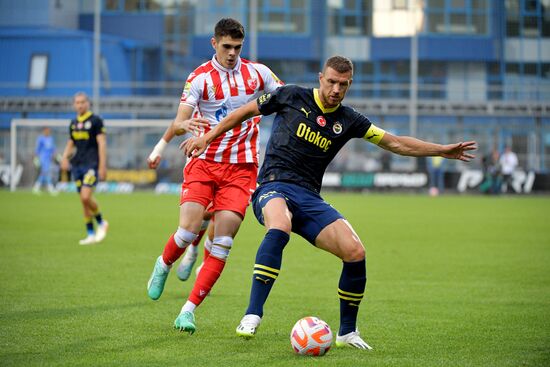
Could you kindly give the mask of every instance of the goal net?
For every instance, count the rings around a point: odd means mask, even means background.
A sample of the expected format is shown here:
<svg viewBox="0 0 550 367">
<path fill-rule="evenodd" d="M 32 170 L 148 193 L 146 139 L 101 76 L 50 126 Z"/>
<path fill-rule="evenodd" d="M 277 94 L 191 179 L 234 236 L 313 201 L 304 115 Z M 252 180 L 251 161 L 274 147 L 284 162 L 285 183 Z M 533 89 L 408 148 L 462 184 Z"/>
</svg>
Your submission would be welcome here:
<svg viewBox="0 0 550 367">
<path fill-rule="evenodd" d="M 179 137 L 174 138 L 164 151 L 160 166 L 155 170 L 149 170 L 146 160 L 151 151 L 163 134 L 170 121 L 158 119 L 150 120 L 138 120 L 104 119 L 107 135 L 107 162 L 108 166 L 107 179 L 102 188 L 108 183 L 112 189 L 117 183 L 119 189 L 139 187 L 152 187 L 159 182 L 174 183 L 181 182 L 182 172 L 185 162 L 185 157 L 178 147 L 183 138 Z M 37 178 L 39 171 L 35 158 L 36 140 L 45 127 L 49 128 L 55 143 L 56 151 L 51 167 L 51 177 L 61 190 L 74 190 L 74 186 L 70 182 L 70 177 L 65 173 L 60 171 L 60 159 L 68 139 L 70 119 L 13 119 L 11 125 L 9 141 L 9 151 L 0 152 L 5 157 L 9 157 L 1 167 L 2 171 L 0 175 L 2 184 L 10 187 L 11 191 L 30 188 Z"/>
</svg>

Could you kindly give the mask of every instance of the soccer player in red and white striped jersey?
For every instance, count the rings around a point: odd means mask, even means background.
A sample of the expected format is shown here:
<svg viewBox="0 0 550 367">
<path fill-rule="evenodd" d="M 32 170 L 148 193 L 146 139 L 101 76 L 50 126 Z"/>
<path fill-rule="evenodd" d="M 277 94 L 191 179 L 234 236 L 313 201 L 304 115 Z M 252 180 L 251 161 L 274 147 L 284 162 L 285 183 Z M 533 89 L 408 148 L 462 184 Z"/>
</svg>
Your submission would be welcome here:
<svg viewBox="0 0 550 367">
<path fill-rule="evenodd" d="M 205 260 L 191 293 L 174 324 L 177 329 L 191 333 L 196 330 L 194 312 L 210 291 L 223 270 L 235 236 L 242 221 L 256 184 L 258 161 L 259 118 L 251 118 L 213 141 L 204 153 L 186 164 L 180 200 L 180 216 L 178 229 L 169 239 L 162 254 L 157 260 L 148 284 L 148 296 L 154 300 L 160 298 L 171 266 L 196 238 L 201 226 L 205 209 L 211 203 L 215 221 L 214 234 L 209 255 Z M 244 39 L 244 28 L 237 20 L 225 18 L 216 23 L 214 36 L 210 41 L 216 53 L 211 60 L 201 65 L 190 74 L 185 84 L 176 118 L 152 152 L 148 160 L 150 168 L 157 167 L 164 147 L 174 136 L 190 132 L 196 134 L 206 133 L 215 127 L 230 112 L 265 93 L 270 93 L 283 84 L 266 66 L 240 58 Z"/>
</svg>

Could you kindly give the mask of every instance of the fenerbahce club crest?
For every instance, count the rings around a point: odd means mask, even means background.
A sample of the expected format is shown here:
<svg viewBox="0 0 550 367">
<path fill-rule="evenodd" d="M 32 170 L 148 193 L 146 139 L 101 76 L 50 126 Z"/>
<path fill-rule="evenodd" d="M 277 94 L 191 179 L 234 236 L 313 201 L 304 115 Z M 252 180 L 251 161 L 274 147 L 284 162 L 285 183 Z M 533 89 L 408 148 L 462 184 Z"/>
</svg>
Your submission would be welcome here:
<svg viewBox="0 0 550 367">
<path fill-rule="evenodd" d="M 341 124 L 342 123 L 336 122 L 335 122 L 333 126 L 333 132 L 336 134 L 340 134 L 342 132 L 343 128 Z"/>
</svg>

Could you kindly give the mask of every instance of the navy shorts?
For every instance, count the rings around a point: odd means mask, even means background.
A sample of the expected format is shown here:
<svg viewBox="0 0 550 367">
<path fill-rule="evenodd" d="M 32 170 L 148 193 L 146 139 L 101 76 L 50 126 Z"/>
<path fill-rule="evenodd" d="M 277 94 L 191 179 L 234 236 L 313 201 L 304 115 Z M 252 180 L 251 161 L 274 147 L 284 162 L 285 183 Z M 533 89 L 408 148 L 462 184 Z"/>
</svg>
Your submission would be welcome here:
<svg viewBox="0 0 550 367">
<path fill-rule="evenodd" d="M 337 220 L 344 217 L 335 209 L 331 205 L 324 201 L 320 195 L 315 192 L 298 185 L 286 182 L 275 181 L 260 185 L 255 191 L 252 198 L 254 214 L 259 222 L 263 225 L 264 221 L 262 210 L 265 205 L 273 198 L 282 198 L 286 200 L 287 207 L 292 214 L 292 232 L 297 233 L 315 246 L 315 240 L 321 231 L 327 226 Z"/>
<path fill-rule="evenodd" d="M 91 166 L 74 166 L 71 171 L 73 178 L 75 182 L 78 192 L 80 192 L 82 186 L 95 187 L 98 181 L 98 171 L 97 167 Z"/>
</svg>

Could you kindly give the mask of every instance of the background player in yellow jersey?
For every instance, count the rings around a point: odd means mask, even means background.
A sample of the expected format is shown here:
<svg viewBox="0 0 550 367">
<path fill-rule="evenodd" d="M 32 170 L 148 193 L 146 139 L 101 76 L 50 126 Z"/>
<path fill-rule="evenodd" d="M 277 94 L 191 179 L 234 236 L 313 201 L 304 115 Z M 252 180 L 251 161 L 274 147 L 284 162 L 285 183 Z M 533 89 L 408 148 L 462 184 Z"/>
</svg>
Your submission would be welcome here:
<svg viewBox="0 0 550 367">
<path fill-rule="evenodd" d="M 99 180 L 105 180 L 107 171 L 107 152 L 105 128 L 102 119 L 90 111 L 90 104 L 88 96 L 82 92 L 78 92 L 73 99 L 73 106 L 78 115 L 71 121 L 69 131 L 70 136 L 63 153 L 61 164 L 61 169 L 66 171 L 70 168 L 78 190 L 85 220 L 87 233 L 86 237 L 78 242 L 82 245 L 90 245 L 101 241 L 105 238 L 109 224 L 103 219 L 97 202 L 93 196 L 93 191 Z M 97 221 L 97 231 L 94 230 L 93 218 Z"/>
</svg>

